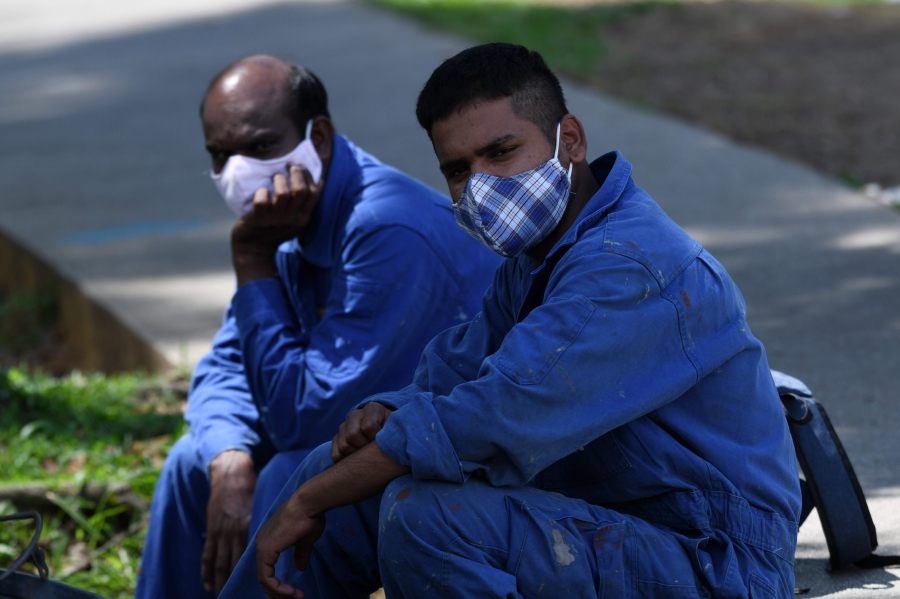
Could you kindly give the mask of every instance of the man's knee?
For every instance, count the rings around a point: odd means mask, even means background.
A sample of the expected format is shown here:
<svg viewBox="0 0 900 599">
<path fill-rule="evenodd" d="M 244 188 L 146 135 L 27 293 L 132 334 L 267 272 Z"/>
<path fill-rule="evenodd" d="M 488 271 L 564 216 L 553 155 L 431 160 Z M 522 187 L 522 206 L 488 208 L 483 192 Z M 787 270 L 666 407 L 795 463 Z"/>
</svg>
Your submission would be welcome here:
<svg viewBox="0 0 900 599">
<path fill-rule="evenodd" d="M 272 489 L 276 494 L 281 490 L 297 469 L 304 461 L 306 457 L 312 453 L 308 450 L 297 450 L 276 453 L 260 471 L 257 486 L 258 491 L 262 489 Z"/>
<path fill-rule="evenodd" d="M 330 452 L 330 443 L 326 443 L 309 452 L 302 450 L 277 453 L 261 471 L 257 483 L 254 511 L 254 524 L 253 529 L 262 524 L 266 511 L 272 507 L 276 507 L 289 497 L 291 493 L 309 479 L 333 465 Z"/>
<path fill-rule="evenodd" d="M 209 486 L 207 470 L 196 448 L 196 443 L 189 433 L 180 438 L 174 445 L 166 459 L 160 477 L 160 485 L 177 485 L 186 483 L 192 486 L 201 485 L 207 487 Z"/>
<path fill-rule="evenodd" d="M 472 482 L 461 484 L 438 481 L 421 481 L 414 479 L 411 474 L 396 479 L 388 485 L 382 497 L 379 519 L 379 545 L 399 547 L 404 543 L 394 543 L 402 537 L 414 536 L 431 545 L 444 542 L 447 535 L 456 535 L 461 524 L 464 528 L 467 518 L 461 518 L 460 507 L 469 500 L 481 485 Z M 487 504 L 482 504 L 481 508 L 491 510 Z"/>
<path fill-rule="evenodd" d="M 283 498 L 283 490 L 289 485 L 292 478 L 311 452 L 307 450 L 296 450 L 276 453 L 260 471 L 254 497 L 251 521 L 250 534 L 254 534 L 265 520 L 267 514 L 271 508 L 280 505 L 279 497 Z M 291 492 L 303 481 L 299 481 L 291 488 Z M 304 481 L 309 476 L 304 475 Z"/>
<path fill-rule="evenodd" d="M 318 474 L 334 465 L 331 455 L 331 442 L 326 442 L 312 450 L 302 461 L 300 468 L 302 472 L 302 477 L 304 481 Z"/>
</svg>

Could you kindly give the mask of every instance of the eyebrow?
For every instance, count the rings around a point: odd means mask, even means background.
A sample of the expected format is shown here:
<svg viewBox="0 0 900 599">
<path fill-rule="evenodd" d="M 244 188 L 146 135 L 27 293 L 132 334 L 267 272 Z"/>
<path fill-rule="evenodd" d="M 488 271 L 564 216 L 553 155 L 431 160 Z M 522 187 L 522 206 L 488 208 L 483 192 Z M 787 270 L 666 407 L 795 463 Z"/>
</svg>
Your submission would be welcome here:
<svg viewBox="0 0 900 599">
<path fill-rule="evenodd" d="M 510 141 L 516 137 L 515 135 L 510 133 L 496 137 L 488 142 L 483 146 L 475 150 L 475 155 L 482 156 Z M 442 172 L 465 164 L 465 161 L 461 159 L 453 159 L 440 164 L 439 167 Z"/>
<path fill-rule="evenodd" d="M 251 137 L 244 141 L 244 145 L 250 145 L 264 141 L 280 139 L 283 135 L 281 132 L 275 129 L 268 128 L 253 134 Z M 206 144 L 207 151 L 211 152 L 214 150 L 221 150 L 223 147 L 213 144 Z"/>
</svg>

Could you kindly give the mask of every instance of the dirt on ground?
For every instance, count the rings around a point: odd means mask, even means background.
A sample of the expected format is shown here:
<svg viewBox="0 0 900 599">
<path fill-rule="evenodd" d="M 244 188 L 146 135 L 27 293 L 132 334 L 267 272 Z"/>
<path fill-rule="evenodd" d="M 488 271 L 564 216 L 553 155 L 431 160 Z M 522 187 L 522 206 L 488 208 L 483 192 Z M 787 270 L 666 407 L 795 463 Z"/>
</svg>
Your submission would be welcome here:
<svg viewBox="0 0 900 599">
<path fill-rule="evenodd" d="M 900 5 L 860 5 L 850 6 L 728 1 L 674 4 L 621 20 L 608 30 L 609 53 L 590 82 L 604 92 L 668 113 L 719 132 L 735 140 L 768 149 L 852 184 L 877 183 L 883 186 L 900 185 Z"/>
</svg>

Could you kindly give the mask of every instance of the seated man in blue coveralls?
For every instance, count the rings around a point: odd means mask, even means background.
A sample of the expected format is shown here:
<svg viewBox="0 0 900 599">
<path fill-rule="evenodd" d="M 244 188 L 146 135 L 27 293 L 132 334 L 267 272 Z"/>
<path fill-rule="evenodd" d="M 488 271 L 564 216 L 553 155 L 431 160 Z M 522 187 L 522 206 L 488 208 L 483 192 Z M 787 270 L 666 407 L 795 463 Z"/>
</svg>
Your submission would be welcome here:
<svg viewBox="0 0 900 599">
<path fill-rule="evenodd" d="M 175 445 L 165 465 L 153 500 L 150 523 L 136 597 L 173 599 L 210 596 L 222 586 L 246 547 L 252 512 L 254 527 L 308 452 L 333 436 L 354 405 L 373 393 L 399 389 L 410 381 L 423 348 L 438 333 L 473 317 L 500 259 L 454 226 L 450 200 L 377 160 L 335 132 L 329 116 L 325 89 L 313 73 L 274 57 L 256 56 L 231 65 L 212 82 L 203 103 L 201 115 L 216 186 L 240 218 L 232 232 L 232 253 L 239 286 L 212 347 L 194 371 L 186 418 L 192 431 Z"/>
<path fill-rule="evenodd" d="M 223 591 L 222 597 L 362 597 L 383 584 L 387 598 L 688 597 L 791 598 L 794 591 L 793 563 L 800 499 L 794 450 L 761 343 L 748 330 L 742 296 L 722 266 L 663 213 L 631 177 L 632 166 L 616 151 L 587 163 L 587 142 L 581 122 L 567 110 L 560 84 L 539 55 L 517 45 L 491 44 L 471 48 L 447 60 L 434 72 L 418 97 L 417 119 L 430 136 L 462 228 L 508 259 L 499 268 L 474 320 L 439 334 L 427 347 L 409 387 L 367 398 L 333 440 L 313 451 L 287 485 Z"/>
</svg>

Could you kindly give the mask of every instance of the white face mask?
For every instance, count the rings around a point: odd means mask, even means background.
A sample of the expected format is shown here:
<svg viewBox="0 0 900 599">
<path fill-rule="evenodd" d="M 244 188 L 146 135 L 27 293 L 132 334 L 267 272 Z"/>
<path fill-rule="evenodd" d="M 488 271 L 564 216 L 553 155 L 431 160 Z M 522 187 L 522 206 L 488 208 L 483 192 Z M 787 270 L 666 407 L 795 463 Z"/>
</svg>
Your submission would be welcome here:
<svg viewBox="0 0 900 599">
<path fill-rule="evenodd" d="M 261 160 L 239 155 L 231 155 L 220 173 L 211 173 L 212 180 L 228 206 L 239 218 L 251 211 L 254 194 L 259 188 L 268 187 L 272 198 L 274 193 L 271 178 L 280 171 L 287 176 L 289 164 L 305 167 L 310 173 L 314 183 L 318 183 L 322 173 L 322 163 L 310 138 L 312 119 L 307 124 L 304 140 L 289 154 L 275 159 Z"/>
</svg>

